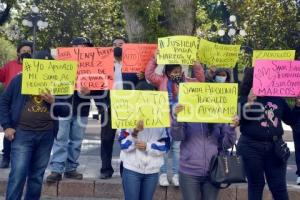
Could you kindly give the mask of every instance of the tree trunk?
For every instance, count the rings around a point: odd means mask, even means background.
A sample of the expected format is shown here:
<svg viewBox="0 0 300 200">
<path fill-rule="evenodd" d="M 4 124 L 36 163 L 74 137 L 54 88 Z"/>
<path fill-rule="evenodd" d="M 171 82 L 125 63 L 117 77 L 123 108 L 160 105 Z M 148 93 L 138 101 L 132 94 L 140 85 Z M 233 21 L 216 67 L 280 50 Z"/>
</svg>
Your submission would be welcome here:
<svg viewBox="0 0 300 200">
<path fill-rule="evenodd" d="M 126 22 L 126 30 L 130 42 L 143 42 L 147 41 L 147 37 L 146 30 L 147 26 L 144 18 L 143 17 L 144 10 L 150 1 L 151 0 L 123 0 L 123 9 Z"/>
<path fill-rule="evenodd" d="M 165 13 L 166 21 L 166 28 L 170 34 L 175 35 L 191 35 L 194 33 L 195 29 L 195 25 L 196 9 L 197 5 L 195 0 L 162 0 L 162 5 L 163 13 Z"/>
<path fill-rule="evenodd" d="M 0 14 L 0 27 L 2 25 L 8 20 L 10 12 L 11 6 L 7 5 L 6 9 L 2 12 Z"/>
</svg>

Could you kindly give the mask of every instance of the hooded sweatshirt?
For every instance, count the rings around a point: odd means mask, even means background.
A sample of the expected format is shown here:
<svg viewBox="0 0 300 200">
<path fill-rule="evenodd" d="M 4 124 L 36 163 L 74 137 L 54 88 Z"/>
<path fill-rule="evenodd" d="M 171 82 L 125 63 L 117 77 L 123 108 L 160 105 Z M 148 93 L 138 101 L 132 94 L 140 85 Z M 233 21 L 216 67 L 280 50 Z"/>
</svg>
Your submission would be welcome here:
<svg viewBox="0 0 300 200">
<path fill-rule="evenodd" d="M 166 131 L 166 128 L 145 128 L 143 131 L 139 132 L 137 138 L 131 136 L 132 130 L 127 130 L 129 131 L 122 130 L 120 134 L 119 139 L 121 150 L 120 158 L 123 163 L 124 168 L 143 174 L 149 174 L 158 173 L 164 161 L 163 155 L 168 151 L 170 146 L 170 142 L 169 137 Z M 143 151 L 135 148 L 135 143 L 137 140 L 145 142 L 147 144 L 146 151 Z"/>
<path fill-rule="evenodd" d="M 180 166 L 179 171 L 184 174 L 195 176 L 202 176 L 204 177 L 209 175 L 210 162 L 213 156 L 217 155 L 220 149 L 227 149 L 231 147 L 235 144 L 236 138 L 236 133 L 234 129 L 227 124 L 211 124 L 209 125 L 205 123 L 182 123 L 174 121 L 171 128 L 171 135 L 174 140 L 181 141 L 180 150 Z"/>
</svg>

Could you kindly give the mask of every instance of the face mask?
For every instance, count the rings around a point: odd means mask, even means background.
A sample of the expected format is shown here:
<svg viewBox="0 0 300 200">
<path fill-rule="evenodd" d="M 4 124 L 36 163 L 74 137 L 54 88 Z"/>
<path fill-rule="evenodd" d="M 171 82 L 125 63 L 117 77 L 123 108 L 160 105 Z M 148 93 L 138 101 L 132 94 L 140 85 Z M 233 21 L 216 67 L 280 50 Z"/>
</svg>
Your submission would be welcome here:
<svg viewBox="0 0 300 200">
<path fill-rule="evenodd" d="M 26 58 L 32 58 L 31 54 L 29 53 L 24 53 L 20 55 L 20 59 L 22 60 Z"/>
<path fill-rule="evenodd" d="M 115 47 L 114 50 L 114 57 L 120 57 L 118 58 L 122 57 L 122 48 L 118 47 Z"/>
<path fill-rule="evenodd" d="M 177 75 L 173 76 L 175 75 L 171 76 L 170 77 L 171 81 L 172 81 L 178 84 L 182 82 L 182 77 Z"/>
<path fill-rule="evenodd" d="M 216 76 L 215 79 L 216 82 L 221 83 L 225 83 L 227 78 L 226 76 Z"/>
</svg>

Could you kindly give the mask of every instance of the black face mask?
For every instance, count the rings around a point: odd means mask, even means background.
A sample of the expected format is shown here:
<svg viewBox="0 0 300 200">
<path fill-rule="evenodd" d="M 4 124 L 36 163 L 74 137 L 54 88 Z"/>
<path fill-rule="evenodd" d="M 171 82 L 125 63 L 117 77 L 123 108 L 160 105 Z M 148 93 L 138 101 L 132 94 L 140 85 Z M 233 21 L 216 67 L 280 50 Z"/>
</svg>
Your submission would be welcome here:
<svg viewBox="0 0 300 200">
<path fill-rule="evenodd" d="M 29 53 L 24 53 L 20 55 L 20 59 L 22 60 L 26 58 L 32 58 L 31 54 Z"/>
<path fill-rule="evenodd" d="M 115 47 L 114 50 L 114 57 L 118 57 L 118 58 L 122 57 L 122 48 L 118 47 Z"/>
<path fill-rule="evenodd" d="M 174 83 L 178 84 L 180 83 L 184 81 L 183 80 L 182 76 L 175 75 L 177 76 L 170 76 L 171 81 L 176 82 Z"/>
</svg>

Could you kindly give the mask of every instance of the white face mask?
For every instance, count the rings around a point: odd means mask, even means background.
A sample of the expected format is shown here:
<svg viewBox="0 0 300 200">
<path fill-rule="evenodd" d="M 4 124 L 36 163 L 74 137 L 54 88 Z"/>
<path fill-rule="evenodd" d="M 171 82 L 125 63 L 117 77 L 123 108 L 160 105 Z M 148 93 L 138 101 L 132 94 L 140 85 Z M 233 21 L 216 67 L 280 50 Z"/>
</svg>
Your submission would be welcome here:
<svg viewBox="0 0 300 200">
<path fill-rule="evenodd" d="M 215 79 L 216 82 L 221 83 L 225 83 L 226 82 L 226 78 L 228 77 L 225 76 L 216 76 Z"/>
</svg>

